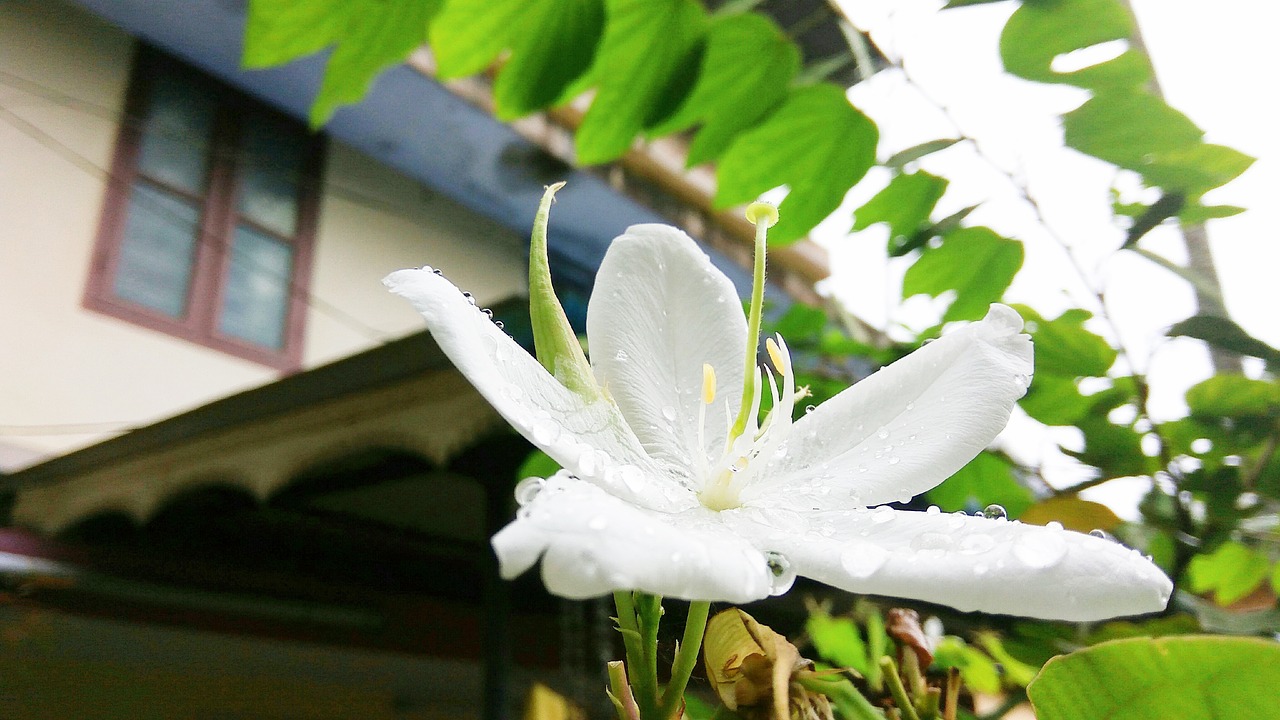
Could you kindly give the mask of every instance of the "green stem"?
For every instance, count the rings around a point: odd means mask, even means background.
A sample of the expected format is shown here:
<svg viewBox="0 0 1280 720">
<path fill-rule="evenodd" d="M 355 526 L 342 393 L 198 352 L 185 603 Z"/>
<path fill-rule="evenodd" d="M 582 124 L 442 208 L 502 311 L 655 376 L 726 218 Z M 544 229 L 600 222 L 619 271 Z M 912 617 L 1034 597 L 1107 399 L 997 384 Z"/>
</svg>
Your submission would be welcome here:
<svg viewBox="0 0 1280 720">
<path fill-rule="evenodd" d="M 796 681 L 808 691 L 825 695 L 841 712 L 842 716 L 854 720 L 885 720 L 885 713 L 874 705 L 845 678 L 829 678 L 817 673 L 802 673 L 796 676 Z"/>
<path fill-rule="evenodd" d="M 744 385 L 740 410 L 729 435 L 730 442 L 742 435 L 745 430 L 751 408 L 756 378 L 757 354 L 761 321 L 766 270 L 767 230 L 769 223 L 760 220 L 756 225 L 753 283 L 748 319 L 747 346 L 744 370 Z"/>
<path fill-rule="evenodd" d="M 626 591 L 615 591 L 614 597 L 618 615 L 618 623 L 623 639 L 635 702 L 639 708 L 641 718 L 650 718 L 656 705 L 656 670 L 649 672 L 647 658 L 655 653 L 652 649 L 647 653 L 645 648 L 647 638 L 643 635 L 638 619 L 633 593 Z"/>
<path fill-rule="evenodd" d="M 696 665 L 709 614 L 710 603 L 705 601 L 694 601 L 690 604 L 682 641 L 678 648 L 673 662 L 671 679 L 663 693 L 661 705 L 661 720 L 667 720 L 673 717 L 683 697 L 686 686 Z"/>
<path fill-rule="evenodd" d="M 921 720 L 918 715 L 906 691 L 898 672 L 897 665 L 891 657 L 886 656 L 881 658 L 880 663 L 884 676 L 897 708 L 905 720 Z"/>
</svg>

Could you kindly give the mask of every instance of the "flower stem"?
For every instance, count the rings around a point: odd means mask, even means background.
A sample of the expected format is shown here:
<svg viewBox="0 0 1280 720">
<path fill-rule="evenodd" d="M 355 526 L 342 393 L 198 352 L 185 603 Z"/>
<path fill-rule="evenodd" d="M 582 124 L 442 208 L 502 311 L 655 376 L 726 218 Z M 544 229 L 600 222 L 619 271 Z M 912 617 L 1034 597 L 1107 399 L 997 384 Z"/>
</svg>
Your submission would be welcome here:
<svg viewBox="0 0 1280 720">
<path fill-rule="evenodd" d="M 684 692 L 697 661 L 709 614 L 710 603 L 705 601 L 694 601 L 690 604 L 683 637 L 672 665 L 671 679 L 662 695 L 660 720 L 668 720 L 673 717 L 683 699 Z"/>
<path fill-rule="evenodd" d="M 739 413 L 728 436 L 730 442 L 742 435 L 745 430 L 750 412 L 757 373 L 757 354 L 760 330 L 766 269 L 767 239 L 767 228 L 777 221 L 776 211 L 773 212 L 772 223 L 768 217 L 758 217 L 759 213 L 754 214 L 750 211 L 763 203 L 754 203 L 748 211 L 748 219 L 755 223 L 754 268 L 752 292 L 748 317 L 747 347 L 745 361 L 743 395 Z"/>
<path fill-rule="evenodd" d="M 623 638 L 635 704 L 639 709 L 640 717 L 646 720 L 657 717 L 659 703 L 657 687 L 656 656 L 657 618 L 661 613 L 660 599 L 654 596 L 626 591 L 616 591 L 614 597 L 618 615 L 618 625 Z"/>
<path fill-rule="evenodd" d="M 904 720 L 920 720 L 919 716 L 907 693 L 899 674 L 897 665 L 891 657 L 885 656 L 880 659 L 880 665 L 898 710 Z"/>
</svg>

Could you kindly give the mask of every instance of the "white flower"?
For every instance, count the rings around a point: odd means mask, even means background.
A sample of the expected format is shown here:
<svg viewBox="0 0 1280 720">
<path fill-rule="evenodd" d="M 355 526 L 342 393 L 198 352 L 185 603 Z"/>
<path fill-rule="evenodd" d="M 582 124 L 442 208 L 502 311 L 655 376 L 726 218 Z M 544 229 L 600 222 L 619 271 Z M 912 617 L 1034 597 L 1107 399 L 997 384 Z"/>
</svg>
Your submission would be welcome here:
<svg viewBox="0 0 1280 720">
<path fill-rule="evenodd" d="M 1032 371 L 1032 348 L 1019 316 L 1008 307 L 994 304 L 985 319 L 945 335 L 792 421 L 797 392 L 783 339 L 769 339 L 770 364 L 745 401 L 757 408 L 763 388 L 773 396 L 774 408 L 758 426 L 751 411 L 740 434 L 731 432 L 742 402 L 748 330 L 735 287 L 685 234 L 667 226 L 641 225 L 614 240 L 599 270 L 588 313 L 587 333 L 594 376 L 603 392 L 593 397 L 569 390 L 474 307 L 454 285 L 428 269 L 396 271 L 385 283 L 422 311 L 437 343 L 471 382 L 518 431 L 566 468 L 552 478 L 524 483 L 518 517 L 492 539 L 505 577 L 516 577 L 539 561 L 548 590 L 575 599 L 628 589 L 684 599 L 747 602 L 785 591 L 797 573 L 852 592 L 923 599 L 960 609 L 1082 621 L 1164 608 L 1172 584 L 1150 561 L 1116 543 L 1055 528 L 957 514 L 906 512 L 876 505 L 908 499 L 939 484 L 982 450 L 1003 428 Z"/>
</svg>

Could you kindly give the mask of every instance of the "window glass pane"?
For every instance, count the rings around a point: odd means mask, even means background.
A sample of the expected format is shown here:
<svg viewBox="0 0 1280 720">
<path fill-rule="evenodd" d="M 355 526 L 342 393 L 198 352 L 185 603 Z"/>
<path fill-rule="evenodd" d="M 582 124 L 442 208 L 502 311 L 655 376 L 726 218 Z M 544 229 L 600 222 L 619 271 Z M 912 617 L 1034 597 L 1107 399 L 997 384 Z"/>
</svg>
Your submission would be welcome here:
<svg viewBox="0 0 1280 720">
<path fill-rule="evenodd" d="M 130 200 L 113 291 L 117 297 L 148 307 L 174 317 L 181 317 L 185 314 L 195 252 L 198 223 L 198 210 L 187 201 L 139 182 L 135 185 Z"/>
<path fill-rule="evenodd" d="M 139 171 L 152 178 L 197 195 L 204 193 L 209 157 L 209 147 L 214 115 L 214 101 L 207 89 L 177 73 L 163 72 L 156 75 L 151 91 L 143 131 L 139 161 Z"/>
<path fill-rule="evenodd" d="M 298 189 L 301 183 L 301 171 L 306 145 L 306 138 L 301 128 L 259 115 L 247 115 L 242 130 L 242 140 L 240 154 L 240 193 L 238 203 L 239 212 L 267 228 L 291 238 L 296 231 Z"/>
<path fill-rule="evenodd" d="M 242 225 L 237 228 L 232 249 L 223 303 L 219 321 L 219 329 L 222 334 L 244 340 L 260 346 L 277 349 L 283 347 L 293 259 L 292 246 Z"/>
</svg>

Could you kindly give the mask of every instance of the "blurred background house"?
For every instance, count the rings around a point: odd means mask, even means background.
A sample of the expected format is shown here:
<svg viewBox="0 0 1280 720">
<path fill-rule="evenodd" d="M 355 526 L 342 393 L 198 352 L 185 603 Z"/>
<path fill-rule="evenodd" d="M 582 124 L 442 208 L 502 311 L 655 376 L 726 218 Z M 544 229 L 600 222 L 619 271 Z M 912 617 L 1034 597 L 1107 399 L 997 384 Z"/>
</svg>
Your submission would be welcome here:
<svg viewBox="0 0 1280 720">
<path fill-rule="evenodd" d="M 534 680 L 594 700 L 600 654 L 612 656 L 609 609 L 600 603 L 563 603 L 545 595 L 537 578 L 497 581 L 486 538 L 511 516 L 510 488 L 530 446 L 509 430 L 443 357 L 408 304 L 384 292 L 378 280 L 392 269 L 430 263 L 488 307 L 517 339 L 528 339 L 524 300 L 528 227 L 544 184 L 568 179 L 552 218 L 553 271 L 570 315 L 581 323 L 595 270 L 610 239 L 635 222 L 673 221 L 695 235 L 745 291 L 750 228 L 732 214 L 711 210 L 709 173 L 685 170 L 678 142 L 644 146 L 618 164 L 586 172 L 572 168 L 573 108 L 503 126 L 488 114 L 483 80 L 443 86 L 431 79 L 429 50 L 381 76 L 365 102 L 342 110 L 319 135 L 301 123 L 322 70 L 321 57 L 258 73 L 238 69 L 245 6 L 224 0 L 6 0 L 0 11 L 0 718 L 493 718 L 514 716 Z M 807 242 L 772 255 L 772 280 L 791 297 L 816 301 L 812 285 L 827 274 L 825 254 Z M 828 13 L 809 24 L 815 58 L 841 38 Z"/>
</svg>

